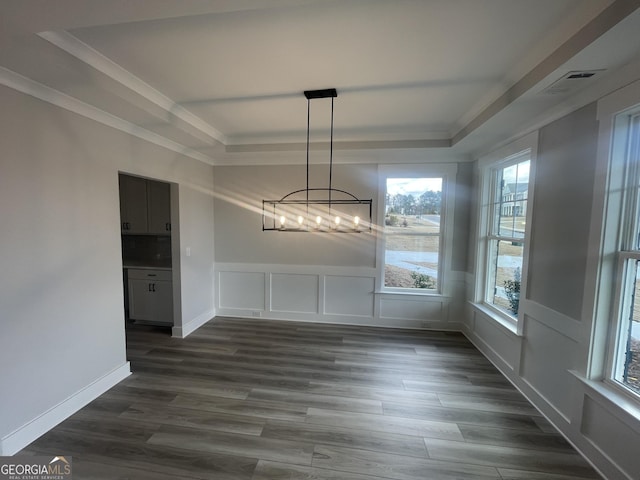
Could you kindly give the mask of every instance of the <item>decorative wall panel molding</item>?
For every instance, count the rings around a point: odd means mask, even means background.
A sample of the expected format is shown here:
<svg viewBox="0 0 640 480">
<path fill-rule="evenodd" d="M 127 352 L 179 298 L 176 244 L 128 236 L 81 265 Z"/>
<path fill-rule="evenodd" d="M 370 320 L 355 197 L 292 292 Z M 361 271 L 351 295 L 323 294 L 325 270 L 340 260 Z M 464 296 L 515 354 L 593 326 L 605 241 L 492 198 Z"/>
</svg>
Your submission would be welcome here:
<svg viewBox="0 0 640 480">
<path fill-rule="evenodd" d="M 351 324 L 391 327 L 461 330 L 460 318 L 451 318 L 449 306 L 452 298 L 438 295 L 426 295 L 381 293 L 375 291 L 377 268 L 358 267 L 218 263 L 214 266 L 217 285 L 216 315 L 236 317 L 258 317 L 269 319 Z M 465 287 L 463 282 L 458 282 L 461 288 Z M 457 293 L 462 299 L 463 291 Z"/>
</svg>

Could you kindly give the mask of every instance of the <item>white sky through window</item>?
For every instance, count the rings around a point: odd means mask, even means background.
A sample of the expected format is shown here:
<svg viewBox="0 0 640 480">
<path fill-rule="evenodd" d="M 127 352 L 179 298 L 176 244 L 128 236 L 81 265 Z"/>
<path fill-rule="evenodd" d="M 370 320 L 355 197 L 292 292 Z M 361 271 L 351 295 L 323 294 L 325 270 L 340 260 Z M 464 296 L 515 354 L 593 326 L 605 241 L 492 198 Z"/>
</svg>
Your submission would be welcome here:
<svg viewBox="0 0 640 480">
<path fill-rule="evenodd" d="M 442 190 L 442 178 L 387 178 L 387 193 L 391 195 L 401 194 L 406 195 L 410 194 L 414 196 L 418 196 L 425 192 L 430 191 L 438 192 Z"/>
</svg>

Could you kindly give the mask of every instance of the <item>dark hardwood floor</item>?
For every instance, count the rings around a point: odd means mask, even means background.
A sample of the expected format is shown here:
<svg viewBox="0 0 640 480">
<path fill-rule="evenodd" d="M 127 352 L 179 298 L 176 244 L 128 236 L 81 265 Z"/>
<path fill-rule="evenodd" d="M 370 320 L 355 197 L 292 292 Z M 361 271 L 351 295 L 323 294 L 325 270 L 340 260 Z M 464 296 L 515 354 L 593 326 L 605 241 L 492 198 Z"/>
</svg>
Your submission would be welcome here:
<svg viewBox="0 0 640 480">
<path fill-rule="evenodd" d="M 361 480 L 370 479 L 425 480 L 477 479 L 560 480 L 601 478 L 478 351 L 462 334 L 256 320 L 217 318 L 184 340 L 171 338 L 169 332 L 151 327 L 133 327 L 127 331 L 128 354 L 134 374 L 23 450 L 22 454 L 71 455 L 76 479 L 216 479 L 279 480 L 304 479 Z"/>
</svg>

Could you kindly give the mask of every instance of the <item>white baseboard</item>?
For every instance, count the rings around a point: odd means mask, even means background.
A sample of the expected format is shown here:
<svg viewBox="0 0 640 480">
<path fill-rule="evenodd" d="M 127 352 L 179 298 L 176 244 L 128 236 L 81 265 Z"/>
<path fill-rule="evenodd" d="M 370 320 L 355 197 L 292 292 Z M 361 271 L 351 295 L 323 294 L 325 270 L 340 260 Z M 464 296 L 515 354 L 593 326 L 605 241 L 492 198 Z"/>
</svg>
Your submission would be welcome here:
<svg viewBox="0 0 640 480">
<path fill-rule="evenodd" d="M 130 365 L 128 361 L 126 363 L 88 385 L 47 411 L 8 435 L 0 439 L 0 456 L 6 456 L 13 455 L 28 445 L 111 388 L 131 374 Z"/>
<path fill-rule="evenodd" d="M 184 338 L 215 317 L 217 312 L 213 309 L 198 316 L 190 321 L 186 324 L 182 326 L 176 326 L 172 327 L 172 337 L 180 338 Z"/>
</svg>

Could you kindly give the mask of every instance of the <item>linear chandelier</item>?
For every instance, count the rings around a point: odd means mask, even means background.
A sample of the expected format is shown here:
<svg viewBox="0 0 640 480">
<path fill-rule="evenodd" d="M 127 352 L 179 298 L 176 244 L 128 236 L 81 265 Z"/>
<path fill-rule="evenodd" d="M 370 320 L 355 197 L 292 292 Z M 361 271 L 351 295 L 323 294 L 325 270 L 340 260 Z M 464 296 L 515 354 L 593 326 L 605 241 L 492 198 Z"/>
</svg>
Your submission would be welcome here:
<svg viewBox="0 0 640 480">
<path fill-rule="evenodd" d="M 306 188 L 293 191 L 285 195 L 278 200 L 263 200 L 262 223 L 262 231 L 348 233 L 371 232 L 372 228 L 372 199 L 363 200 L 344 190 L 333 188 L 333 142 L 334 120 L 334 99 L 338 96 L 335 88 L 328 89 L 305 91 L 304 94 L 307 99 L 306 174 Z M 328 188 L 309 188 L 310 110 L 311 100 L 331 98 L 331 116 Z"/>
</svg>

